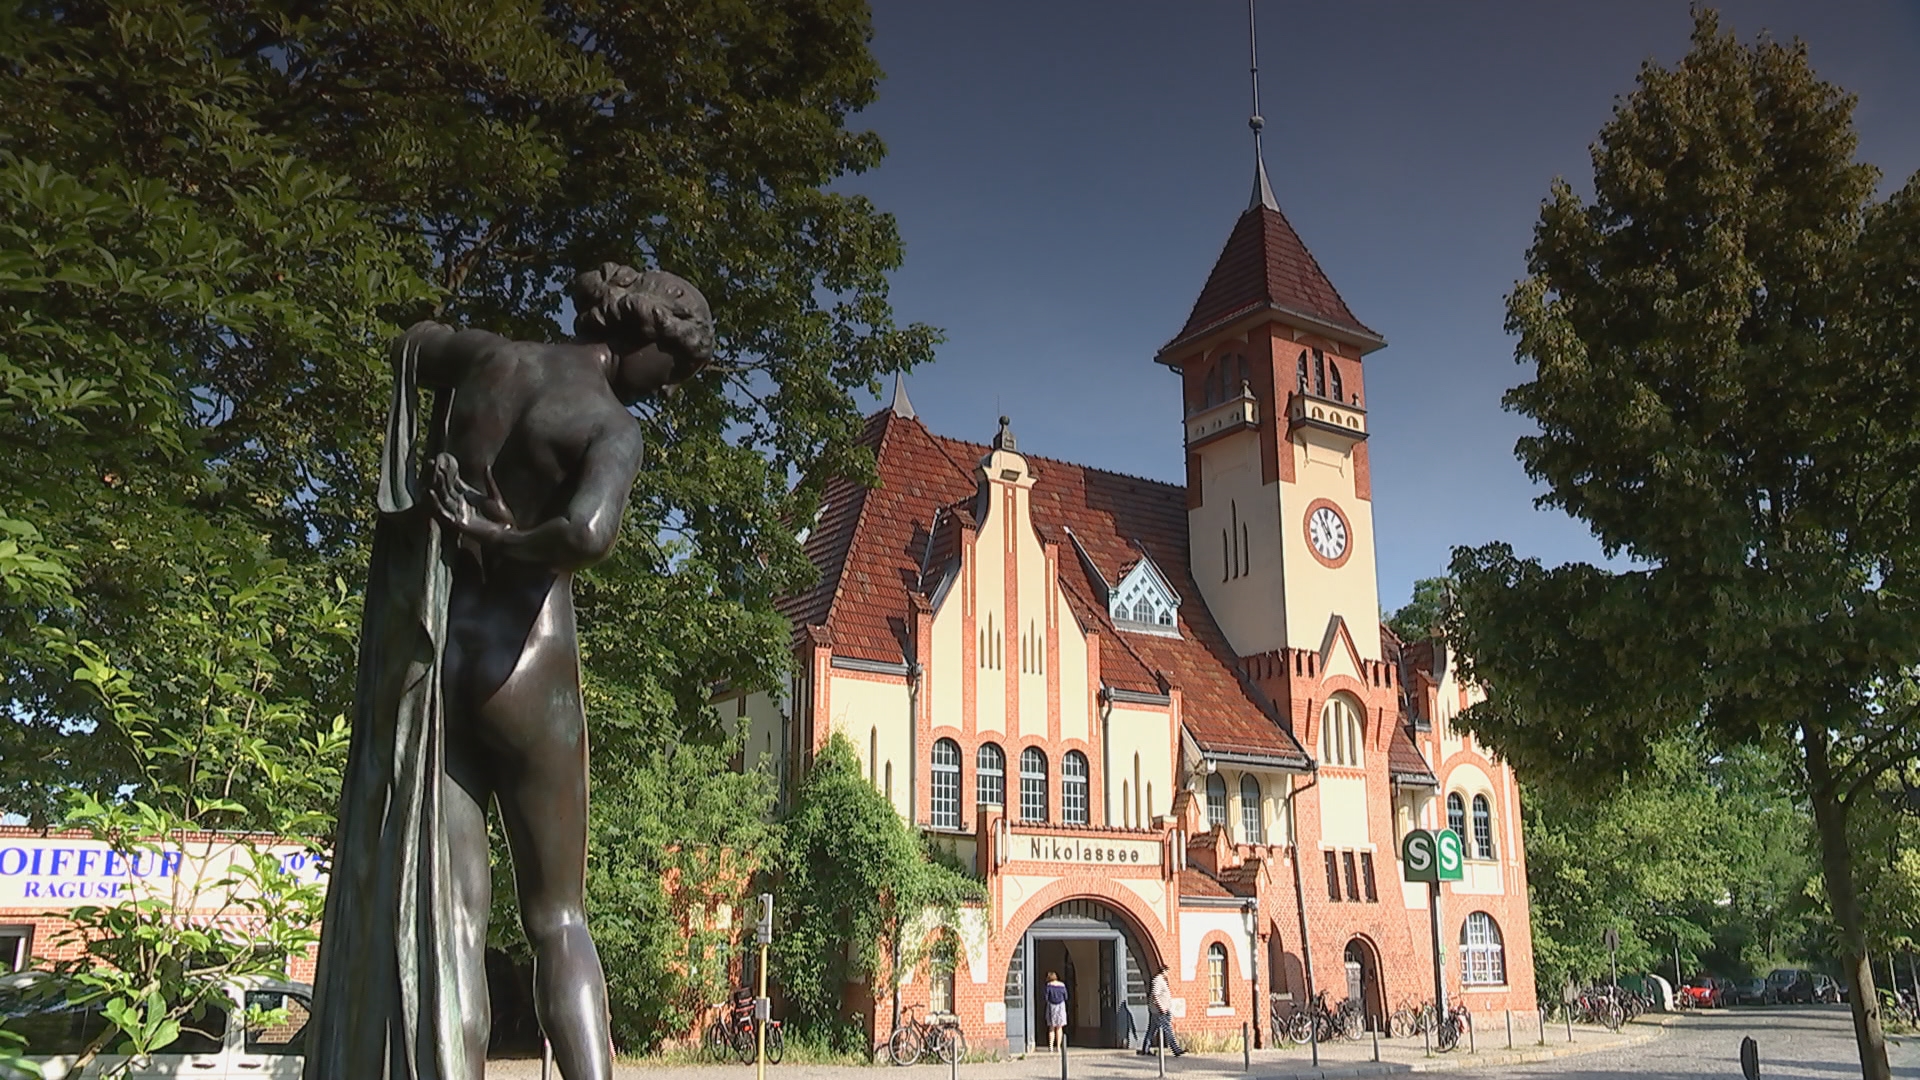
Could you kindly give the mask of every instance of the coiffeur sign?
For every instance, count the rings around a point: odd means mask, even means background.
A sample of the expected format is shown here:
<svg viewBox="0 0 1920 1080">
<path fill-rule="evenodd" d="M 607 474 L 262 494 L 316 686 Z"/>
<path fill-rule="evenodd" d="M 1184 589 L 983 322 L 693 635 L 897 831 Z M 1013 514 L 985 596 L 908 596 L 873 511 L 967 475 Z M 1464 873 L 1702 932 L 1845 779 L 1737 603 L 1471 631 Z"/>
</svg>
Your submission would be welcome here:
<svg viewBox="0 0 1920 1080">
<path fill-rule="evenodd" d="M 247 882 L 237 880 L 239 869 L 249 863 L 255 850 L 274 856 L 283 871 L 311 883 L 324 881 L 324 860 L 301 846 L 281 843 L 252 848 L 234 839 L 221 837 L 160 842 L 131 851 L 117 850 L 105 842 L 65 837 L 0 837 L 0 909 L 65 909 L 87 904 L 111 904 L 130 899 L 159 899 L 179 910 L 218 909 L 251 892 Z"/>
</svg>

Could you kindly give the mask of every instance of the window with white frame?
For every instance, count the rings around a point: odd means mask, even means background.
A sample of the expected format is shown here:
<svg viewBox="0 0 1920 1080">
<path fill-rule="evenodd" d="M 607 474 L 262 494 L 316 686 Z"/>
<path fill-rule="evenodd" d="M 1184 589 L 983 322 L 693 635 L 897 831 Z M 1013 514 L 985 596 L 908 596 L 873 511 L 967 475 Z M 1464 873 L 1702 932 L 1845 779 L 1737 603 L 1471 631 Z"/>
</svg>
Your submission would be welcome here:
<svg viewBox="0 0 1920 1080">
<path fill-rule="evenodd" d="M 1149 559 L 1143 556 L 1112 590 L 1109 602 L 1109 614 L 1118 623 L 1172 630 L 1175 626 L 1179 599 Z"/>
<path fill-rule="evenodd" d="M 1463 839 L 1467 836 L 1465 802 L 1461 795 L 1457 792 L 1448 794 L 1446 801 L 1447 811 L 1448 828 Z"/>
<path fill-rule="evenodd" d="M 1463 925 L 1460 946 L 1463 982 L 1468 985 L 1500 985 L 1506 982 L 1502 939 L 1497 925 L 1489 914 L 1482 912 L 1472 912 Z"/>
<path fill-rule="evenodd" d="M 1042 823 L 1048 819 L 1048 763 L 1045 753 L 1037 747 L 1029 747 L 1021 753 L 1021 820 Z"/>
<path fill-rule="evenodd" d="M 1219 1007 L 1228 1005 L 1228 960 L 1226 947 L 1216 941 L 1209 946 L 1207 955 L 1208 967 L 1209 1002 L 1211 1006 Z"/>
<path fill-rule="evenodd" d="M 1485 795 L 1474 795 L 1472 802 L 1472 826 L 1474 858 L 1490 861 L 1495 858 L 1495 850 L 1490 802 Z"/>
<path fill-rule="evenodd" d="M 1069 751 L 1062 759 L 1062 811 L 1064 823 L 1072 825 L 1084 825 L 1089 823 L 1089 766 L 1087 758 L 1079 751 Z"/>
<path fill-rule="evenodd" d="M 1246 844 L 1265 844 L 1265 828 L 1261 788 L 1257 779 L 1250 774 L 1243 774 L 1240 781 L 1242 839 Z"/>
<path fill-rule="evenodd" d="M 1321 764 L 1357 768 L 1363 765 L 1362 725 L 1359 710 L 1351 700 L 1343 695 L 1337 695 L 1329 699 L 1322 712 L 1321 753 Z"/>
<path fill-rule="evenodd" d="M 955 829 L 960 828 L 960 750 L 955 740 L 942 738 L 934 744 L 932 755 L 931 786 L 931 823 L 934 828 Z"/>
<path fill-rule="evenodd" d="M 1229 822 L 1227 789 L 1224 779 L 1216 773 L 1208 775 L 1205 784 L 1207 820 L 1209 827 L 1225 828 Z"/>
<path fill-rule="evenodd" d="M 1001 748 L 993 743 L 985 743 L 980 746 L 976 754 L 976 803 L 1005 807 L 1005 756 Z"/>
</svg>

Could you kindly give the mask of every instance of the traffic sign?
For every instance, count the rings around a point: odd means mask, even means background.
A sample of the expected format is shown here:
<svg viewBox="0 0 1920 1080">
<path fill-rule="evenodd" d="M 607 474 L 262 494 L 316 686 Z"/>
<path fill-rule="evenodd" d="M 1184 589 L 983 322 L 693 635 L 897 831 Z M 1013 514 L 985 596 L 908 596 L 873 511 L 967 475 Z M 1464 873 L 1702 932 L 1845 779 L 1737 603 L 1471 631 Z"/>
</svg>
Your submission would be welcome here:
<svg viewBox="0 0 1920 1080">
<path fill-rule="evenodd" d="M 1436 832 L 1427 830 L 1410 830 L 1402 842 L 1401 856 L 1404 880 L 1411 882 L 1459 881 L 1463 876 L 1463 863 L 1461 843 L 1458 835 L 1448 828 Z"/>
</svg>

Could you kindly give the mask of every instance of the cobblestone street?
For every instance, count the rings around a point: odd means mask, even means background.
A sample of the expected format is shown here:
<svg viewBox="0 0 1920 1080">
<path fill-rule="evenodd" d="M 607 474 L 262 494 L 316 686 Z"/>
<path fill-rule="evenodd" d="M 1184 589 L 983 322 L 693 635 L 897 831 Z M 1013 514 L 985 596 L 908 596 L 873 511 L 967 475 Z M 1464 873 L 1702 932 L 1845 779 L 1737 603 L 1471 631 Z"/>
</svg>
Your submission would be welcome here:
<svg viewBox="0 0 1920 1080">
<path fill-rule="evenodd" d="M 1256 1051 L 1251 1074 L 1242 1071 L 1241 1054 L 1192 1054 L 1166 1061 L 1166 1073 L 1181 1080 L 1249 1075 L 1257 1080 L 1287 1080 L 1294 1077 L 1355 1077 L 1442 1070 L 1458 1076 L 1497 1075 L 1515 1080 L 1552 1077 L 1591 1080 L 1737 1077 L 1740 1039 L 1750 1034 L 1759 1042 L 1763 1076 L 1838 1080 L 1857 1075 L 1849 1016 L 1843 1006 L 1760 1010 L 1746 1009 L 1635 1022 L 1617 1034 L 1576 1026 L 1574 1044 L 1567 1044 L 1565 1029 L 1548 1025 L 1546 1046 L 1537 1045 L 1537 1033 L 1530 1024 L 1516 1026 L 1515 1049 L 1508 1051 L 1504 1024 L 1482 1023 L 1477 1052 L 1427 1056 L 1418 1042 L 1381 1042 L 1380 1063 L 1372 1062 L 1372 1041 L 1323 1046 L 1320 1069 L 1314 1069 L 1307 1048 Z M 1124 1051 L 1073 1050 L 1067 1059 L 1069 1080 L 1153 1080 L 1159 1064 Z M 962 1064 L 955 1071 L 962 1080 L 1053 1080 L 1060 1075 L 1058 1058 L 1042 1052 L 1016 1060 Z M 752 1066 L 726 1065 L 696 1066 L 629 1063 L 618 1070 L 623 1080 L 752 1080 Z M 876 1067 L 785 1065 L 768 1067 L 771 1080 L 848 1080 L 859 1075 L 883 1078 Z M 538 1080 L 538 1061 L 496 1061 L 489 1066 L 488 1080 Z M 1920 1043 L 1906 1042 L 1893 1048 L 1894 1076 L 1920 1080 Z M 898 1072 L 899 1080 L 941 1080 L 950 1071 L 944 1066 L 923 1064 Z"/>
</svg>

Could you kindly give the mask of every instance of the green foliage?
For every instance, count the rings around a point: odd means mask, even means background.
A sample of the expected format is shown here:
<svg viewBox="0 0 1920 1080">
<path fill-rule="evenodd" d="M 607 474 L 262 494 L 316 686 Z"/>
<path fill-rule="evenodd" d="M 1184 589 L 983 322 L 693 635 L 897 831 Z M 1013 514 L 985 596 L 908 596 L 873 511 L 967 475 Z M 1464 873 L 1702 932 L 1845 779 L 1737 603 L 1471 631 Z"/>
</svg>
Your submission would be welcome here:
<svg viewBox="0 0 1920 1080">
<path fill-rule="evenodd" d="M 1569 971 L 1582 980 L 1601 977 L 1610 971 L 1603 931 L 1619 931 L 1621 970 L 1671 972 L 1676 942 L 1680 948 L 1684 976 L 1703 970 L 1729 977 L 1752 977 L 1789 958 L 1803 963 L 1809 913 L 1802 893 L 1814 866 L 1808 852 L 1811 824 L 1804 810 L 1779 793 L 1779 760 L 1750 751 L 1713 755 L 1692 736 L 1669 737 L 1653 749 L 1652 762 L 1606 797 L 1585 797 L 1561 785 L 1529 786 L 1523 801 L 1537 983 L 1556 986 Z"/>
<path fill-rule="evenodd" d="M 815 758 L 785 823 L 777 889 L 780 924 L 773 963 L 798 1029 L 844 1040 L 838 1013 L 845 987 L 855 981 L 880 986 L 884 977 L 896 979 L 917 964 L 923 926 L 931 912 L 936 930 L 963 904 L 985 902 L 984 887 L 977 881 L 932 858 L 921 840 L 863 774 L 856 750 L 838 733 Z M 889 953 L 897 943 L 900 962 L 896 968 Z"/>
<path fill-rule="evenodd" d="M 1516 450 L 1530 475 L 1548 487 L 1540 501 L 1586 521 L 1607 551 L 1637 564 L 1621 573 L 1579 564 L 1548 569 L 1498 544 L 1454 554 L 1460 602 L 1447 633 L 1491 697 L 1460 721 L 1538 782 L 1603 789 L 1653 765 L 1654 747 L 1675 730 L 1698 726 L 1713 747 L 1753 745 L 1790 755 L 1820 838 L 1821 866 L 1843 935 L 1842 960 L 1850 984 L 1870 985 L 1846 817 L 1884 771 L 1920 752 L 1907 681 L 1920 657 L 1920 586 L 1912 525 L 1920 441 L 1911 420 L 1920 392 L 1913 310 L 1887 304 L 1885 296 L 1913 297 L 1920 249 L 1920 176 L 1882 203 L 1872 201 L 1877 171 L 1854 161 L 1853 98 L 1815 76 L 1800 45 L 1739 42 L 1699 9 L 1689 54 L 1672 69 L 1648 63 L 1593 145 L 1593 202 L 1558 181 L 1542 208 L 1524 279 L 1508 299 L 1508 325 L 1535 377 L 1507 394 L 1506 405 L 1540 425 Z M 1887 1075 L 1876 1012 L 1855 1010 L 1863 1067 L 1872 1078 Z"/>
<path fill-rule="evenodd" d="M 1386 621 L 1390 629 L 1404 641 L 1411 643 L 1428 639 L 1441 631 L 1452 602 L 1452 582 L 1447 576 L 1418 579 L 1414 584 L 1409 602 L 1397 610 Z"/>
<path fill-rule="evenodd" d="M 325 832 L 350 694 L 389 337 L 424 314 L 541 340 L 564 334 L 560 284 L 607 259 L 671 268 L 704 290 L 720 323 L 716 364 L 692 386 L 641 411 L 650 449 L 617 556 L 578 584 L 590 714 L 596 730 L 594 865 L 667 866 L 723 841 L 752 850 L 764 795 L 728 786 L 707 701 L 716 683 L 757 690 L 780 683 L 789 630 L 772 605 L 812 577 L 790 523 L 810 518 L 829 479 L 872 474 L 853 393 L 931 356 L 934 330 L 893 324 L 885 280 L 902 256 L 893 219 L 833 183 L 880 161 L 880 140 L 847 124 L 875 95 L 869 12 L 858 0 L 441 4 L 425 0 L 325 6 L 282 0 L 32 0 L 0 15 L 0 425 L 10 467 L 0 477 L 0 676 L 13 722 L 0 730 L 0 809 L 43 825 L 63 822 L 73 797 L 110 809 L 132 799 L 195 825 Z M 669 977 L 675 943 L 615 925 L 618 1024 L 632 1041 L 679 1015 L 697 994 Z M 648 902 L 629 881 L 596 872 L 589 888 L 597 913 Z M 732 815 L 692 816 L 653 798 L 735 801 Z M 730 874 L 715 872 L 695 890 L 721 890 Z M 683 736 L 712 746 L 670 755 Z M 611 849 L 644 833 L 639 853 Z"/>
</svg>

